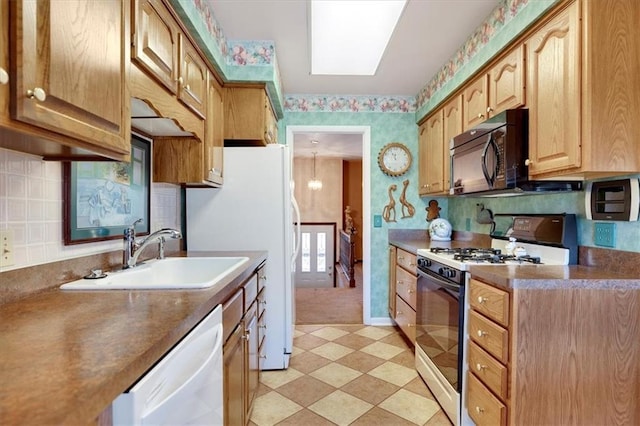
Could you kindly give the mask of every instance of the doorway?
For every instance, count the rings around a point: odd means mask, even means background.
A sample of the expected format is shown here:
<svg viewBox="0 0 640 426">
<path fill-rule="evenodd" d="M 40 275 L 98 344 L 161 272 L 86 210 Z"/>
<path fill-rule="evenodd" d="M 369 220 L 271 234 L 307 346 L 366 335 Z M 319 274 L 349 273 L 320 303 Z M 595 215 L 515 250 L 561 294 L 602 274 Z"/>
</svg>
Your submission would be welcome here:
<svg viewBox="0 0 640 426">
<path fill-rule="evenodd" d="M 325 135 L 331 136 L 348 135 L 349 144 L 357 144 L 362 157 L 362 227 L 359 231 L 362 239 L 362 261 L 359 265 L 362 275 L 361 289 L 362 293 L 362 318 L 364 324 L 371 324 L 370 295 L 370 250 L 371 240 L 370 231 L 371 227 L 370 200 L 370 169 L 371 157 L 370 153 L 371 137 L 369 126 L 286 126 L 286 144 L 290 146 L 295 157 L 297 148 L 296 144 L 300 143 L 300 135 L 318 134 L 318 139 Z M 342 212 L 340 212 L 339 228 L 342 228 Z M 310 156 L 313 148 L 307 148 L 308 155 Z M 303 215 L 302 221 L 308 221 Z M 348 147 L 354 146 L 344 143 Z M 320 147 L 314 148 L 319 151 Z"/>
</svg>

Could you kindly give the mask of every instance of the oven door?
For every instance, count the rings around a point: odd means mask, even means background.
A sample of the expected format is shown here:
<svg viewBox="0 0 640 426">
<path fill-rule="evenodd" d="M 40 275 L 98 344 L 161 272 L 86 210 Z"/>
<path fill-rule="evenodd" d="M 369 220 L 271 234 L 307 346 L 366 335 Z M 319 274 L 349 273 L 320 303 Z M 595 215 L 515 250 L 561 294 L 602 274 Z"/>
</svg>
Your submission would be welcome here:
<svg viewBox="0 0 640 426">
<path fill-rule="evenodd" d="M 463 341 L 464 325 L 464 285 L 459 285 L 431 273 L 419 270 L 419 275 L 417 283 L 416 343 L 428 357 L 456 392 L 460 395 L 462 384 Z"/>
</svg>

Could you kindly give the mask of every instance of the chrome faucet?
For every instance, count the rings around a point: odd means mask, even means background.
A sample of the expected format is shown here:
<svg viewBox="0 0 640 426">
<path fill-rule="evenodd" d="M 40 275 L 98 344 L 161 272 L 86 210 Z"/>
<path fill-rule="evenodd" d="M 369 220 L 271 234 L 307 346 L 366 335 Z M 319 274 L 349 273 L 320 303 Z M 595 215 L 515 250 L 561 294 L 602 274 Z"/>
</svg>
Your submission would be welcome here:
<svg viewBox="0 0 640 426">
<path fill-rule="evenodd" d="M 139 256 L 147 246 L 156 241 L 158 242 L 158 259 L 164 259 L 164 246 L 165 238 L 169 237 L 173 239 L 181 239 L 182 235 L 179 230 L 168 228 L 161 229 L 140 240 L 135 240 L 135 225 L 143 220 L 139 219 L 124 230 L 124 241 L 123 264 L 123 269 L 135 267 Z"/>
</svg>

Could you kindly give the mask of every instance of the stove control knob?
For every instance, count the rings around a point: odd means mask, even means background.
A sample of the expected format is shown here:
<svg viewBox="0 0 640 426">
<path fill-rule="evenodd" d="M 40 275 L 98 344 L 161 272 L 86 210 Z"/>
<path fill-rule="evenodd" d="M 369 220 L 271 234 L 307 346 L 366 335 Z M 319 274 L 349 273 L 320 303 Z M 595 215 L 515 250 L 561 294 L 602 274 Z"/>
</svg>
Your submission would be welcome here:
<svg viewBox="0 0 640 426">
<path fill-rule="evenodd" d="M 452 278 L 456 276 L 456 271 L 452 269 L 447 267 L 442 267 L 444 268 L 439 268 L 439 272 L 438 270 L 439 275 L 440 275 L 447 278 Z"/>
<path fill-rule="evenodd" d="M 426 258 L 419 258 L 418 261 L 418 266 L 421 267 L 430 267 L 431 265 L 431 260 Z"/>
</svg>

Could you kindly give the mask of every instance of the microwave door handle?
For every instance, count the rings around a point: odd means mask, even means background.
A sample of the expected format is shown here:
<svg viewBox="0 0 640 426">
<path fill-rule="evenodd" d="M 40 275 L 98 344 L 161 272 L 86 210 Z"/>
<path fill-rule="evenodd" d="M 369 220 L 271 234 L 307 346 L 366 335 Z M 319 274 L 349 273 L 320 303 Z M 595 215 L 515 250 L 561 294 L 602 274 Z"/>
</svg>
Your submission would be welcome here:
<svg viewBox="0 0 640 426">
<path fill-rule="evenodd" d="M 489 176 L 489 174 L 487 166 L 487 159 L 486 157 L 490 144 L 491 146 L 492 138 L 490 135 L 489 138 L 486 143 L 483 149 L 481 157 L 481 161 L 482 171 L 486 181 L 489 186 L 489 189 L 493 189 L 493 181 L 492 177 Z"/>
<path fill-rule="evenodd" d="M 500 166 L 502 159 L 500 153 L 499 147 L 495 139 L 492 134 L 490 138 L 490 143 L 494 150 L 496 159 L 492 177 L 491 176 L 492 186 L 493 186 L 498 175 L 499 169 L 500 171 Z"/>
</svg>

